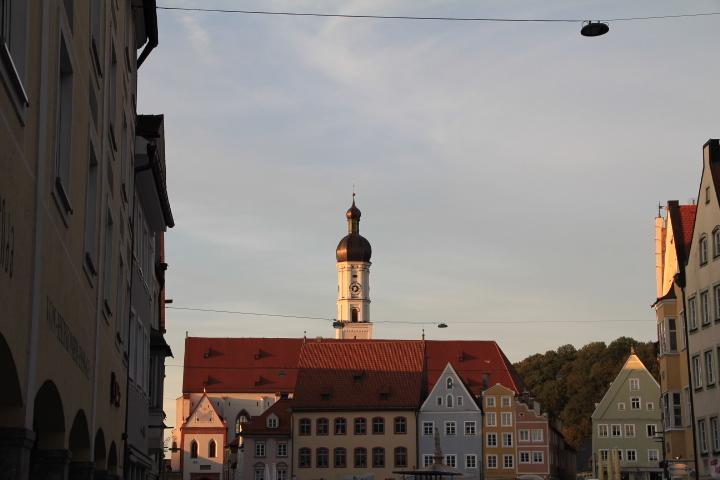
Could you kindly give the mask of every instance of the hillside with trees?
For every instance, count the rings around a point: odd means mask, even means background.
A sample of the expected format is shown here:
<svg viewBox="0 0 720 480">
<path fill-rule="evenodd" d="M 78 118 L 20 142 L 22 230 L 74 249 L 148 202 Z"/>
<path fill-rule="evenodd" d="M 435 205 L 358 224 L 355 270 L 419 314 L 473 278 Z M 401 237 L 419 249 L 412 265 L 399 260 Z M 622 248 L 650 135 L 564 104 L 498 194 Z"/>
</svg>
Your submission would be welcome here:
<svg viewBox="0 0 720 480">
<path fill-rule="evenodd" d="M 544 411 L 559 418 L 564 424 L 563 433 L 570 444 L 578 448 L 584 438 L 590 438 L 592 431 L 591 416 L 595 407 L 595 403 L 600 402 L 609 385 L 615 378 L 634 346 L 637 354 L 654 377 L 658 379 L 658 370 L 655 346 L 653 342 L 639 342 L 627 337 L 620 337 L 607 345 L 603 342 L 594 342 L 577 349 L 571 345 L 563 345 L 556 350 L 530 356 L 515 364 L 517 371 L 524 381 L 526 387 L 541 405 Z"/>
</svg>

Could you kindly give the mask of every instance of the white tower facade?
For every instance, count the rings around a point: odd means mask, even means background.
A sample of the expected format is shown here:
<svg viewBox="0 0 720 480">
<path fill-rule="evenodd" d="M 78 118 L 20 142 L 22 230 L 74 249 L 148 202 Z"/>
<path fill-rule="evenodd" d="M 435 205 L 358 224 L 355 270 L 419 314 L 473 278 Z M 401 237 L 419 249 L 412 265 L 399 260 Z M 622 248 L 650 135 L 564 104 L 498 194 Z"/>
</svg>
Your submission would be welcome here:
<svg viewBox="0 0 720 480">
<path fill-rule="evenodd" d="M 372 339 L 373 326 L 370 319 L 370 286 L 369 282 L 371 250 L 370 244 L 359 232 L 360 210 L 356 207 L 353 193 L 353 203 L 346 213 L 348 224 L 348 235 L 341 239 L 336 250 L 336 257 L 338 274 L 337 319 L 335 325 L 336 339 Z"/>
</svg>

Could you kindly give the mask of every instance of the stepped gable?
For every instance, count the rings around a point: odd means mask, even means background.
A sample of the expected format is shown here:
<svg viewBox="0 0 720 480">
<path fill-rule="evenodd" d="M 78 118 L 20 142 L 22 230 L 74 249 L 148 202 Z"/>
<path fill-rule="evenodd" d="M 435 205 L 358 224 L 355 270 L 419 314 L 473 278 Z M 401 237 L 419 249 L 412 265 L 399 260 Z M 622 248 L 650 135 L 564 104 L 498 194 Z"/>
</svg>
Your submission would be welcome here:
<svg viewBox="0 0 720 480">
<path fill-rule="evenodd" d="M 291 434 L 291 414 L 292 400 L 284 398 L 274 403 L 273 405 L 260 415 L 252 418 L 244 427 L 242 431 L 243 435 L 265 435 L 274 436 Z M 278 428 L 269 428 L 267 425 L 267 418 L 273 414 L 278 417 Z"/>
<path fill-rule="evenodd" d="M 294 391 L 297 375 L 297 368 L 302 338 L 216 338 L 188 337 L 185 341 L 185 350 L 183 376 L 183 393 L 201 392 L 204 390 L 208 392 L 285 393 Z"/>
<path fill-rule="evenodd" d="M 448 363 L 451 364 L 466 386 L 475 396 L 480 395 L 484 389 L 498 383 L 515 391 L 516 394 L 521 394 L 524 389 L 523 384 L 513 366 L 504 354 L 495 341 L 452 341 L 430 341 L 425 342 L 428 385 L 434 385 Z"/>
<path fill-rule="evenodd" d="M 423 346 L 421 341 L 374 340 L 370 341 L 310 341 L 303 345 L 300 356 L 298 380 L 293 399 L 293 410 L 380 409 L 417 409 L 421 401 L 423 378 Z"/>
</svg>

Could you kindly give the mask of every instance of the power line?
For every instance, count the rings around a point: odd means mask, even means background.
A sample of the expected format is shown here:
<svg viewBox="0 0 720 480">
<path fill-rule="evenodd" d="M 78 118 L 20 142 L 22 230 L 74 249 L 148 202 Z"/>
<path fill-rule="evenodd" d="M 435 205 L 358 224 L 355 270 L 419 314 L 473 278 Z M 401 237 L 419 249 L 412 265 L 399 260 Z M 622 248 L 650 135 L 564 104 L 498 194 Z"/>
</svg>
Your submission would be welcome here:
<svg viewBox="0 0 720 480">
<path fill-rule="evenodd" d="M 466 17 L 432 16 L 388 15 L 353 14 L 340 14 L 308 12 L 274 11 L 226 9 L 182 7 L 156 6 L 157 10 L 168 10 L 213 13 L 257 15 L 305 17 L 335 18 L 354 19 L 387 20 L 430 21 L 475 22 L 509 22 L 542 23 L 579 23 L 587 20 L 587 18 L 576 19 L 564 18 L 513 18 L 491 17 Z M 720 12 L 699 12 L 684 14 L 612 18 L 602 20 L 609 22 L 658 20 L 720 15 Z"/>
<path fill-rule="evenodd" d="M 620 323 L 653 322 L 654 320 L 648 319 L 644 320 L 640 319 L 614 319 L 592 320 L 577 320 L 548 319 L 544 320 L 509 320 L 465 321 L 448 321 L 454 325 L 521 325 L 544 324 L 589 324 L 612 323 Z M 333 322 L 337 320 L 333 318 L 284 314 L 277 314 L 261 312 L 249 312 L 200 307 L 166 306 L 167 309 L 213 313 L 231 314 L 238 315 L 271 317 L 305 319 Z M 383 320 L 371 322 L 378 324 L 415 325 L 437 325 L 443 322 L 400 320 Z"/>
</svg>

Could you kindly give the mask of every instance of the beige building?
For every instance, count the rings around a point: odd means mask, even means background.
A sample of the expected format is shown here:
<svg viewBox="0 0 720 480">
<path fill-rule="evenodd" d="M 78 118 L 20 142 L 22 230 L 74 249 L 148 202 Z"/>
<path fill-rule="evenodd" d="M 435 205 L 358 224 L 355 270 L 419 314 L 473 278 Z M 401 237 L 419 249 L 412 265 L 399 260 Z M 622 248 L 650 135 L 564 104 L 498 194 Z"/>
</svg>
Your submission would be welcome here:
<svg viewBox="0 0 720 480">
<path fill-rule="evenodd" d="M 701 478 L 715 477 L 720 474 L 720 466 L 717 459 L 720 454 L 720 385 L 718 380 L 720 355 L 720 204 L 720 142 L 716 139 L 707 141 L 703 148 L 703 167 L 698 197 L 698 202 L 693 231 L 691 247 L 687 256 L 685 292 L 685 317 L 689 334 L 687 340 L 690 365 L 690 383 L 698 460 L 698 470 Z"/>
<path fill-rule="evenodd" d="M 685 265 L 691 244 L 697 205 L 681 205 L 676 201 L 669 201 L 665 208 L 665 216 L 658 215 L 656 219 L 656 290 L 657 300 L 653 305 L 656 315 L 658 338 L 658 355 L 661 395 L 662 429 L 664 433 L 664 452 L 663 459 L 668 462 L 668 471 L 673 478 L 687 478 L 695 467 L 695 462 L 692 421 L 690 405 L 691 395 L 689 380 L 688 355 L 686 336 L 680 313 L 683 311 L 684 293 L 681 287 L 685 273 Z"/>
<path fill-rule="evenodd" d="M 4 393 L 0 410 L 0 456 L 6 478 L 91 478 L 93 473 L 113 478 L 122 475 L 128 344 L 127 280 L 129 276 L 133 185 L 137 69 L 158 40 L 153 1 L 123 1 L 3 0 L 0 4 L 0 206 L 0 374 Z"/>
<path fill-rule="evenodd" d="M 482 395 L 484 422 L 483 430 L 484 434 L 484 451 L 485 457 L 484 470 L 485 478 L 502 479 L 515 478 L 516 473 L 515 422 L 515 413 L 516 409 L 514 403 L 515 391 L 501 384 L 496 384 L 483 391 Z"/>
</svg>

